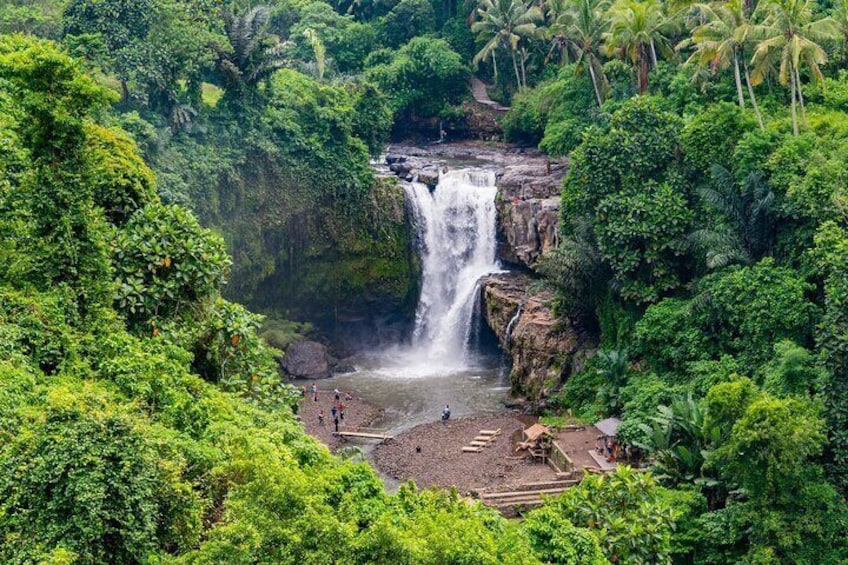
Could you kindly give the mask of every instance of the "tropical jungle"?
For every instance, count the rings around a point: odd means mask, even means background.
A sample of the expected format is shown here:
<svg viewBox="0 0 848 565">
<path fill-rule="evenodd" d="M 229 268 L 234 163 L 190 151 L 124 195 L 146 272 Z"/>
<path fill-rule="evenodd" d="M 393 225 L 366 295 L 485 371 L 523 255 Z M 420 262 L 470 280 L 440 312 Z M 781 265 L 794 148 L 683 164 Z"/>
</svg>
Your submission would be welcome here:
<svg viewBox="0 0 848 565">
<path fill-rule="evenodd" d="M 12 564 L 546 564 L 848 564 L 848 0 L 462 0 L 0 0 L 0 562 Z M 391 142 L 440 147 L 473 137 L 483 149 L 539 156 L 564 174 L 556 183 L 555 244 L 515 267 L 531 280 L 526 292 L 543 294 L 555 327 L 575 327 L 588 351 L 577 361 L 553 347 L 554 369 L 532 383 L 513 365 L 508 385 L 526 412 L 553 426 L 618 418 L 618 440 L 641 451 L 645 463 L 591 475 L 510 519 L 453 488 L 420 488 L 411 481 L 389 486 L 361 449 L 331 450 L 306 432 L 301 416 L 305 388 L 284 373 L 293 344 L 310 338 L 346 354 L 405 334 L 426 283 L 403 181 L 377 168 Z M 499 193 L 498 207 L 519 201 Z"/>
</svg>

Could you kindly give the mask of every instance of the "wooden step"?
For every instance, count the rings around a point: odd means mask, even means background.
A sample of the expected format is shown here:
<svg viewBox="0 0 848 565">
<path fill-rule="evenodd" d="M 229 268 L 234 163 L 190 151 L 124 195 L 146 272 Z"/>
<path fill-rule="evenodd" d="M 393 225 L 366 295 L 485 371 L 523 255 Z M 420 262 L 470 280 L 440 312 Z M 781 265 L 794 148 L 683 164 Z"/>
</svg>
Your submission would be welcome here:
<svg viewBox="0 0 848 565">
<path fill-rule="evenodd" d="M 518 506 L 526 508 L 537 507 L 542 505 L 545 503 L 541 500 L 535 500 L 531 501 L 527 501 L 514 503 L 494 504 L 489 506 L 496 508 L 501 508 L 518 507 Z"/>
<path fill-rule="evenodd" d="M 524 497 L 518 497 L 506 499 L 502 499 L 490 500 L 484 501 L 484 503 L 497 506 L 500 506 L 512 504 L 519 504 L 531 502 L 542 502 L 542 497 L 538 496 L 526 496 Z"/>
<path fill-rule="evenodd" d="M 532 494 L 536 495 L 549 494 L 556 494 L 561 493 L 568 489 L 568 485 L 563 487 L 525 491 L 512 491 L 506 492 L 486 493 L 481 496 L 483 500 L 507 498 L 518 496 L 524 496 Z"/>
<path fill-rule="evenodd" d="M 491 436 L 481 435 L 480 436 L 476 436 L 473 441 L 478 441 L 493 442 L 496 438 Z"/>
<path fill-rule="evenodd" d="M 479 447 L 490 447 L 491 443 L 487 441 L 471 441 L 470 443 L 469 441 L 469 445 Z"/>
<path fill-rule="evenodd" d="M 580 483 L 580 480 L 555 480 L 553 481 L 548 481 L 528 483 L 521 484 L 514 487 L 514 491 L 519 492 L 535 491 L 543 489 L 551 489 L 566 488 Z"/>
<path fill-rule="evenodd" d="M 462 452 L 471 452 L 478 453 L 483 451 L 483 449 L 479 447 L 474 447 L 464 446 L 466 447 L 462 447 Z"/>
<path fill-rule="evenodd" d="M 478 435 L 494 436 L 498 436 L 501 432 L 501 428 L 496 429 L 498 430 L 481 430 Z"/>
</svg>

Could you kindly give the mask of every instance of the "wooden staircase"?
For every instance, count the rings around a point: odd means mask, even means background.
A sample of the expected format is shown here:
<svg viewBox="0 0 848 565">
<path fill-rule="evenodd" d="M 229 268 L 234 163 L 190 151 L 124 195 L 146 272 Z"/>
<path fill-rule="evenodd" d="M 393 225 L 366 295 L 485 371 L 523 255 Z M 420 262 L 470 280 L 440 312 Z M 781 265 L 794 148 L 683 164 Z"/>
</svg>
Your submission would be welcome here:
<svg viewBox="0 0 848 565">
<path fill-rule="evenodd" d="M 559 494 L 579 483 L 579 478 L 569 480 L 563 480 L 529 483 L 516 486 L 513 491 L 482 493 L 481 498 L 483 504 L 497 509 L 505 514 L 514 515 L 541 505 L 543 501 L 543 496 L 551 496 Z"/>
<path fill-rule="evenodd" d="M 465 453 L 477 453 L 482 452 L 485 447 L 490 447 L 501 433 L 501 429 L 499 428 L 496 430 L 481 430 L 475 438 L 466 446 L 462 447 L 461 451 Z"/>
</svg>

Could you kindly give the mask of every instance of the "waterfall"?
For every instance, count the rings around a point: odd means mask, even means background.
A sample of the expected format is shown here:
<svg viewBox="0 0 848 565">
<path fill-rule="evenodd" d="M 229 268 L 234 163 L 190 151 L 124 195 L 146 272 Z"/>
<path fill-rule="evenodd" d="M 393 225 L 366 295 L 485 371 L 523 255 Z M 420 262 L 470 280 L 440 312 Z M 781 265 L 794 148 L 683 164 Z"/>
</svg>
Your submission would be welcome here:
<svg viewBox="0 0 848 565">
<path fill-rule="evenodd" d="M 504 348 L 507 349 L 511 342 L 511 336 L 513 329 L 514 324 L 520 319 L 522 312 L 523 314 L 524 301 L 522 300 L 519 304 L 515 314 L 513 316 L 508 323 L 505 331 L 504 344 Z"/>
<path fill-rule="evenodd" d="M 495 203 L 496 189 L 494 172 L 477 169 L 465 169 L 441 173 L 437 187 L 431 192 L 425 184 L 411 183 L 407 189 L 417 226 L 422 265 L 422 285 L 412 339 L 413 350 L 423 358 L 439 364 L 462 364 L 466 362 L 468 338 L 472 334 L 475 300 L 479 292 L 478 280 L 483 276 L 500 270 L 496 257 L 496 214 Z"/>
</svg>

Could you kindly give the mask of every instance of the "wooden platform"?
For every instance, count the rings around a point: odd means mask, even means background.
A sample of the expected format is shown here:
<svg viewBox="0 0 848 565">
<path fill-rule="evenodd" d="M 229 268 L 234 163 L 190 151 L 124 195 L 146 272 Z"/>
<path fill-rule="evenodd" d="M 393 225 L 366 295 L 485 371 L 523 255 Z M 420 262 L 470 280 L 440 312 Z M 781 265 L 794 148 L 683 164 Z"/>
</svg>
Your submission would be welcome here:
<svg viewBox="0 0 848 565">
<path fill-rule="evenodd" d="M 506 516 L 514 516 L 543 504 L 544 497 L 558 495 L 580 482 L 579 480 L 565 480 L 561 481 L 550 481 L 518 485 L 511 491 L 485 493 L 481 494 L 481 502 L 485 505 L 495 508 Z"/>
<path fill-rule="evenodd" d="M 605 472 L 611 472 L 615 470 L 616 466 L 615 462 L 610 462 L 604 457 L 595 450 L 591 448 L 588 452 L 590 456 L 597 464 L 600 469 Z"/>
<path fill-rule="evenodd" d="M 360 438 L 372 439 L 387 440 L 393 439 L 393 436 L 387 434 L 381 433 L 362 432 L 344 431 L 337 432 L 333 432 L 334 436 L 345 438 L 349 437 Z"/>
</svg>

